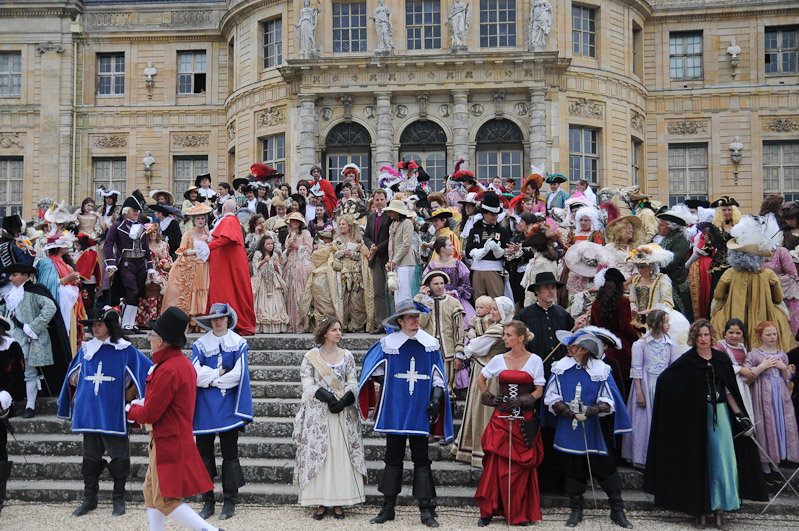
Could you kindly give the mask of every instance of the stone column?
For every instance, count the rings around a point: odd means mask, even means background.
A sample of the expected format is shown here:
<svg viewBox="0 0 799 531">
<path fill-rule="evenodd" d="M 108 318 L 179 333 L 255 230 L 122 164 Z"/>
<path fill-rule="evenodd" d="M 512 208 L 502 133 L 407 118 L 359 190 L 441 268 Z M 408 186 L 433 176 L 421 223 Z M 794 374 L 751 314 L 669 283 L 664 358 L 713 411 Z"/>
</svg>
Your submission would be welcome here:
<svg viewBox="0 0 799 531">
<path fill-rule="evenodd" d="M 552 170 L 552 168 L 547 168 L 547 150 L 546 141 L 547 137 L 546 114 L 546 105 L 545 96 L 547 91 L 546 87 L 541 87 L 530 90 L 530 150 L 529 154 L 531 165 L 548 170 Z"/>
<path fill-rule="evenodd" d="M 379 174 L 379 168 L 385 165 L 393 166 L 393 158 L 392 154 L 393 148 L 393 133 L 391 121 L 391 92 L 375 92 L 376 108 L 376 134 L 374 163 L 373 165 L 374 171 L 371 172 L 372 186 L 376 187 Z"/>
<path fill-rule="evenodd" d="M 453 156 L 452 167 L 461 157 L 465 162 L 461 165 L 461 169 L 469 169 L 469 139 L 468 132 L 469 126 L 468 97 L 469 91 L 465 89 L 452 90 L 453 102 Z"/>
<path fill-rule="evenodd" d="M 316 157 L 316 136 L 317 130 L 315 101 L 316 103 L 316 94 L 298 94 L 300 105 L 299 123 L 300 128 L 299 137 L 298 175 L 306 176 L 310 174 L 310 167 L 317 162 Z"/>
</svg>

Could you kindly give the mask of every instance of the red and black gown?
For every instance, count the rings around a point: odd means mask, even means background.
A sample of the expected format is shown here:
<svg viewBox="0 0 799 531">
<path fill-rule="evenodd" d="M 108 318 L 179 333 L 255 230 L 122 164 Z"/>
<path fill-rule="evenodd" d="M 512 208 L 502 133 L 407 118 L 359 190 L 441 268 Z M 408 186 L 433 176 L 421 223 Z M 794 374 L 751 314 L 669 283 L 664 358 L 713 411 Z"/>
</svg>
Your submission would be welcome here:
<svg viewBox="0 0 799 531">
<path fill-rule="evenodd" d="M 533 411 L 510 410 L 507 406 L 501 406 L 495 410 L 481 438 L 481 442 L 484 454 L 483 461 L 483 473 L 474 499 L 480 508 L 480 517 L 504 516 L 509 524 L 538 521 L 542 519 L 537 473 L 536 469 L 543 459 L 543 448 L 540 433 L 536 436 L 531 448 L 527 444 L 521 430 L 521 420 L 514 420 L 512 426 L 511 441 L 509 445 L 509 421 L 499 417 L 517 413 L 523 416 L 525 421 L 530 420 L 537 414 Z M 527 371 L 505 369 L 498 375 L 501 395 L 512 397 L 532 393 L 534 388 L 534 379 Z M 510 469 L 511 480 L 510 489 L 510 507 L 508 507 L 509 477 L 509 446 L 512 446 Z"/>
</svg>

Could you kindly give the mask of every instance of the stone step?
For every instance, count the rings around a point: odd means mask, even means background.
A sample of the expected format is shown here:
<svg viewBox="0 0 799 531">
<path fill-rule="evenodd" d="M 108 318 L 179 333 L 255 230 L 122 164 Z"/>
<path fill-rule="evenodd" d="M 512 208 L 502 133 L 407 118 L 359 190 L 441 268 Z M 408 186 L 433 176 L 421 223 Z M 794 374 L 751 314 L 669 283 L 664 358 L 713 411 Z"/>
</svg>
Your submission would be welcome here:
<svg viewBox="0 0 799 531">
<path fill-rule="evenodd" d="M 16 479 L 12 477 L 8 483 L 8 498 L 12 501 L 48 503 L 78 502 L 83 499 L 83 484 L 77 481 Z M 236 514 L 245 514 L 247 510 L 246 504 L 269 505 L 297 505 L 298 489 L 290 485 L 258 484 L 247 484 L 239 490 L 239 506 Z M 469 508 L 475 519 L 479 516 L 474 500 L 475 488 L 462 486 L 437 487 L 437 503 L 441 506 Z M 662 511 L 654 506 L 647 495 L 639 490 L 623 490 L 623 497 L 626 511 L 656 511 L 661 518 L 666 515 L 689 523 L 686 516 Z M 600 526 L 604 523 L 612 529 L 612 524 L 607 518 L 609 510 L 606 495 L 600 490 L 596 490 L 596 499 L 589 488 L 586 494 L 586 508 L 584 520 L 590 523 L 594 519 Z M 769 514 L 799 515 L 799 504 L 794 496 L 781 495 L 769 508 Z M 545 493 L 541 495 L 542 510 L 568 508 L 568 496 Z M 127 500 L 143 505 L 142 481 L 135 481 L 127 485 Z M 381 505 L 382 497 L 374 484 L 367 484 L 365 488 L 366 504 L 376 506 Z M 745 514 L 759 514 L 767 503 L 744 500 L 739 512 Z M 398 505 L 415 506 L 417 502 L 411 495 L 411 485 L 406 482 L 398 499 Z M 408 514 L 399 514 L 394 526 L 418 525 L 415 512 Z M 102 480 L 100 484 L 99 498 L 105 502 L 111 499 L 112 485 L 111 480 Z M 189 499 L 198 511 L 200 506 L 200 495 Z M 216 490 L 217 503 L 221 500 L 221 488 L 217 481 Z M 110 512 L 110 504 L 101 506 L 99 510 Z M 633 519 L 633 525 L 644 524 Z M 598 508 L 594 510 L 594 498 Z M 791 525 L 786 523 L 786 529 Z"/>
<path fill-rule="evenodd" d="M 312 334 L 277 334 L 273 335 L 259 334 L 245 338 L 251 350 L 300 351 L 306 352 L 315 346 Z M 382 337 L 366 334 L 345 334 L 339 345 L 354 352 L 359 350 L 366 351 Z M 145 333 L 128 337 L 134 346 L 143 352 L 150 349 Z M 201 334 L 187 334 L 187 349 L 191 349 L 191 345 L 199 338 Z"/>
<path fill-rule="evenodd" d="M 307 351 L 305 350 L 291 351 L 269 350 L 254 350 L 250 349 L 248 353 L 248 361 L 250 365 L 291 366 L 299 367 Z M 356 364 L 360 366 L 363 358 L 366 352 L 365 350 L 352 351 Z"/>
</svg>

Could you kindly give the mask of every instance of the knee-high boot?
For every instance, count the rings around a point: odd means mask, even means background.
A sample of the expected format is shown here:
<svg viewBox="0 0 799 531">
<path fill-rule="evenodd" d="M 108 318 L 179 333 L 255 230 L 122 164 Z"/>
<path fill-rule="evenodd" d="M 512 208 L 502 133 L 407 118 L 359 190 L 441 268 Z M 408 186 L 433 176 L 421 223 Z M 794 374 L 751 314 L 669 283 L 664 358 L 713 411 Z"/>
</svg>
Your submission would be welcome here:
<svg viewBox="0 0 799 531">
<path fill-rule="evenodd" d="M 403 469 L 401 465 L 386 465 L 383 474 L 378 490 L 384 495 L 383 505 L 378 515 L 369 521 L 370 523 L 377 524 L 381 524 L 395 518 L 395 507 L 397 497 L 401 490 Z"/>
<path fill-rule="evenodd" d="M 86 514 L 90 511 L 96 509 L 98 501 L 99 483 L 99 477 L 105 464 L 105 460 L 96 461 L 84 459 L 82 463 L 82 473 L 84 477 L 84 502 L 73 512 L 73 516 L 82 516 Z"/>
<path fill-rule="evenodd" d="M 621 481 L 617 472 L 600 482 L 600 486 L 608 496 L 611 510 L 610 514 L 611 520 L 622 528 L 630 529 L 634 526 L 628 521 L 624 512 L 623 501 L 621 495 Z"/>
<path fill-rule="evenodd" d="M 199 514 L 201 518 L 206 519 L 215 513 L 215 503 L 214 492 L 213 489 L 203 494 L 203 507 Z M 203 456 L 202 459 L 212 481 L 213 481 L 216 476 L 216 468 L 214 456 Z"/>
<path fill-rule="evenodd" d="M 112 516 L 119 516 L 124 515 L 126 511 L 125 500 L 125 489 L 127 477 L 130 472 L 130 459 L 124 459 L 114 460 L 109 463 L 107 468 L 113 480 L 113 492 L 112 496 L 113 504 Z"/>
<path fill-rule="evenodd" d="M 439 527 L 438 523 L 435 519 L 436 514 L 435 511 L 436 506 L 435 501 L 436 494 L 434 481 L 430 465 L 414 467 L 413 489 L 412 493 L 419 503 L 421 522 L 428 527 Z"/>
<path fill-rule="evenodd" d="M 245 482 L 239 459 L 223 460 L 222 467 L 222 481 L 224 500 L 223 507 L 219 517 L 220 520 L 230 519 L 234 514 L 238 489 L 245 485 Z"/>
<path fill-rule="evenodd" d="M 565 524 L 566 527 L 576 527 L 581 521 L 583 517 L 584 503 L 584 499 L 583 494 L 586 488 L 585 481 L 581 481 L 567 476 L 565 483 L 565 489 L 569 497 L 571 513 Z"/>
</svg>

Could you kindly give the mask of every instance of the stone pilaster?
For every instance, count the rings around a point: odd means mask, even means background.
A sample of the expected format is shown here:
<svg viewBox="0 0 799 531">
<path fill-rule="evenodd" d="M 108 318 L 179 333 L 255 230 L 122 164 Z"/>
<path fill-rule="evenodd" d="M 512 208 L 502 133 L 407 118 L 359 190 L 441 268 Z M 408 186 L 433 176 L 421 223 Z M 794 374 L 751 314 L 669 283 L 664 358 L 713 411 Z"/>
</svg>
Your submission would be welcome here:
<svg viewBox="0 0 799 531">
<path fill-rule="evenodd" d="M 469 126 L 468 99 L 469 91 L 464 89 L 452 90 L 453 102 L 453 166 L 461 157 L 465 162 L 461 165 L 461 169 L 465 169 L 469 168 L 469 138 L 468 134 Z"/>
<path fill-rule="evenodd" d="M 392 139 L 393 135 L 391 120 L 391 92 L 375 92 L 376 108 L 376 135 L 374 165 L 373 166 L 375 171 L 372 172 L 372 186 L 376 186 L 379 173 L 379 168 L 385 165 L 393 165 L 393 143 Z"/>
<path fill-rule="evenodd" d="M 548 170 L 553 168 L 547 168 L 547 150 L 546 141 L 547 137 L 546 114 L 546 103 L 545 96 L 547 91 L 546 87 L 532 89 L 530 92 L 530 121 L 529 125 L 530 129 L 530 139 L 529 154 L 531 165 Z"/>
<path fill-rule="evenodd" d="M 316 157 L 316 135 L 317 131 L 316 110 L 316 95 L 312 94 L 299 94 L 300 112 L 299 118 L 300 124 L 300 133 L 298 161 L 299 169 L 298 175 L 304 176 L 309 175 L 311 166 L 317 162 Z"/>
</svg>

